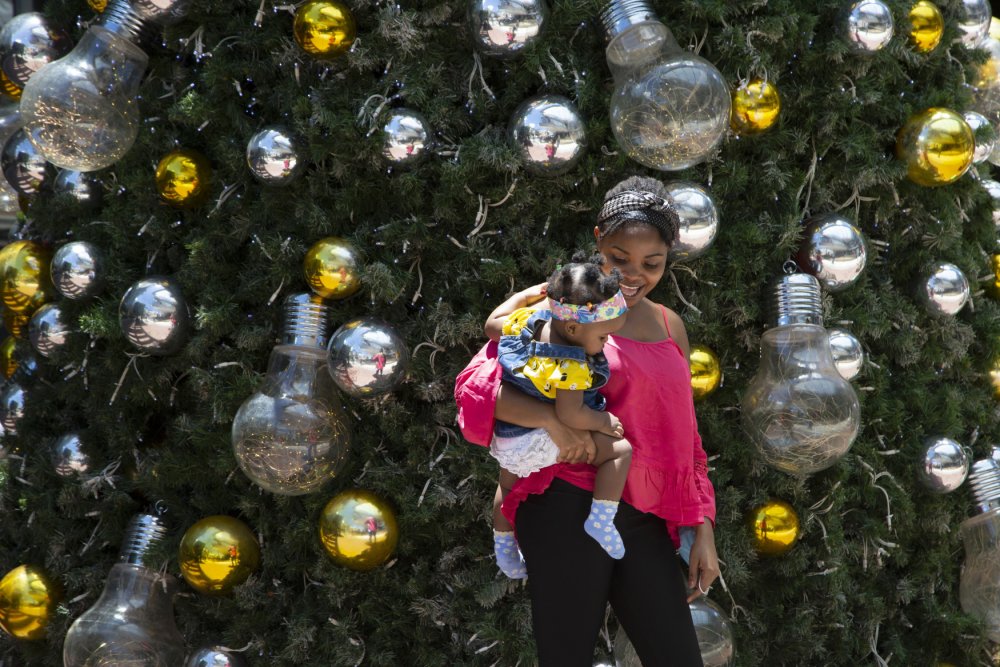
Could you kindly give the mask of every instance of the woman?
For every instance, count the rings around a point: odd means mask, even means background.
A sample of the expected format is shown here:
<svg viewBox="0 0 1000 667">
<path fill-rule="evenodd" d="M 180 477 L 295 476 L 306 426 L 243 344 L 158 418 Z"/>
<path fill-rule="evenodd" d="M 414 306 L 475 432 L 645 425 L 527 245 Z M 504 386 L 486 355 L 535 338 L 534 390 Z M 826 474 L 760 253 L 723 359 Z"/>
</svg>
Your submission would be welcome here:
<svg viewBox="0 0 1000 667">
<path fill-rule="evenodd" d="M 664 276 L 669 250 L 677 235 L 678 219 L 664 185 L 652 178 L 632 177 L 608 191 L 594 231 L 606 272 L 616 268 L 622 275 L 620 287 L 629 308 L 624 326 L 604 345 L 612 376 L 603 390 L 608 410 L 619 417 L 635 453 L 615 524 L 624 539 L 625 557 L 618 561 L 609 558 L 582 528 L 590 507 L 595 468 L 584 463 L 595 451 L 590 433 L 564 426 L 551 407 L 509 387 L 498 388 L 494 418 L 527 427 L 547 429 L 561 451 L 561 462 L 519 480 L 504 502 L 504 514 L 516 520 L 517 537 L 527 565 L 533 628 L 541 667 L 589 667 L 608 601 L 631 640 L 644 667 L 694 667 L 702 663 L 687 603 L 708 591 L 719 572 L 714 542 L 714 491 L 707 477 L 707 459 L 697 432 L 691 392 L 686 330 L 678 315 L 646 298 Z M 687 592 L 676 552 L 675 535 L 681 526 L 693 526 L 695 537 L 690 556 Z"/>
</svg>

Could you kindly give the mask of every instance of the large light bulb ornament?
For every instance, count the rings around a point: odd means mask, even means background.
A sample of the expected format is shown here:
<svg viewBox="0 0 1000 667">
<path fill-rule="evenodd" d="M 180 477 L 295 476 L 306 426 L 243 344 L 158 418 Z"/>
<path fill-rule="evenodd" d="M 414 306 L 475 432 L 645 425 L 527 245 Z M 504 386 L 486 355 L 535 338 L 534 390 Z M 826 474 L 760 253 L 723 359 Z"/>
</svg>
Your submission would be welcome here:
<svg viewBox="0 0 1000 667">
<path fill-rule="evenodd" d="M 348 452 L 351 436 L 327 366 L 326 344 L 329 333 L 328 308 L 320 298 L 309 294 L 294 294 L 286 300 L 285 330 L 280 344 L 272 351 L 266 377 L 260 388 L 242 404 L 233 422 L 232 441 L 236 458 L 242 470 L 254 483 L 271 492 L 284 495 L 301 495 L 317 490 L 337 474 Z"/>
<path fill-rule="evenodd" d="M 761 363 L 742 400 L 742 417 L 744 428 L 766 463 L 779 470 L 798 476 L 805 476 L 833 466 L 849 449 L 858 433 L 860 422 L 860 406 L 852 385 L 840 375 L 833 360 L 827 331 L 822 326 L 820 287 L 817 279 L 808 274 L 794 273 L 782 277 L 775 291 L 777 311 L 776 325 L 761 336 Z"/>
<path fill-rule="evenodd" d="M 138 45 L 146 37 L 152 24 L 164 24 L 176 21 L 182 14 L 189 0 L 112 0 L 100 17 L 87 31 L 70 54 L 43 67 L 28 80 L 21 97 L 21 114 L 31 142 L 48 161 L 62 168 L 83 172 L 95 171 L 112 165 L 125 155 L 136 140 L 140 121 L 136 96 L 148 63 L 148 57 Z"/>
<path fill-rule="evenodd" d="M 727 83 L 716 67 L 703 58 L 681 49 L 668 27 L 658 20 L 648 0 L 611 0 L 600 13 L 607 38 L 606 59 L 615 81 L 610 108 L 612 130 L 619 144 L 631 158 L 648 167 L 666 171 L 681 170 L 706 160 L 721 142 L 729 128 L 731 97 Z"/>
<path fill-rule="evenodd" d="M 974 462 L 969 479 L 975 502 L 975 514 L 961 523 L 960 531 L 965 551 L 965 560 L 961 569 L 959 597 L 963 611 L 980 619 L 985 625 L 986 635 L 991 641 L 1000 643 L 1000 464 L 992 457 Z"/>
</svg>

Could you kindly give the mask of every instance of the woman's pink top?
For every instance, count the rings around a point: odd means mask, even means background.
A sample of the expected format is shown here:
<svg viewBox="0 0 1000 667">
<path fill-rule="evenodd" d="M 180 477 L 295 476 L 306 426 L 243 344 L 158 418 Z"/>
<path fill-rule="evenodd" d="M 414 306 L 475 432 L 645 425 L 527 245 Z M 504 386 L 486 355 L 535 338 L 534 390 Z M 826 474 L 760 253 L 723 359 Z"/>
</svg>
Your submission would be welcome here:
<svg viewBox="0 0 1000 667">
<path fill-rule="evenodd" d="M 633 446 L 633 455 L 622 499 L 640 511 L 652 513 L 666 520 L 672 527 L 702 524 L 705 516 L 715 522 L 715 492 L 707 474 L 707 459 L 697 429 L 688 363 L 683 352 L 672 337 L 656 342 L 642 342 L 611 335 L 604 349 L 612 376 L 601 392 L 607 399 L 607 410 L 617 416 L 624 426 L 626 438 Z M 501 507 L 504 516 L 514 525 L 517 506 L 530 494 L 543 493 L 556 477 L 587 490 L 593 491 L 596 469 L 593 465 L 558 463 L 517 481 Z"/>
</svg>

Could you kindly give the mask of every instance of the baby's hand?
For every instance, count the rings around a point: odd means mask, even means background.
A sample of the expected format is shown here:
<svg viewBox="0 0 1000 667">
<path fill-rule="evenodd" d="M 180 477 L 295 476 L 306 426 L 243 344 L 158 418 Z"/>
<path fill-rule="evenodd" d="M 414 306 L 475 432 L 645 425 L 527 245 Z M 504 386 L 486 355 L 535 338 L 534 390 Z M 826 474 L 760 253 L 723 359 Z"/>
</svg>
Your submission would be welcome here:
<svg viewBox="0 0 1000 667">
<path fill-rule="evenodd" d="M 624 438 L 624 429 L 619 419 L 611 413 L 606 413 L 607 417 L 607 426 L 600 431 L 612 437 L 619 438 Z"/>
</svg>

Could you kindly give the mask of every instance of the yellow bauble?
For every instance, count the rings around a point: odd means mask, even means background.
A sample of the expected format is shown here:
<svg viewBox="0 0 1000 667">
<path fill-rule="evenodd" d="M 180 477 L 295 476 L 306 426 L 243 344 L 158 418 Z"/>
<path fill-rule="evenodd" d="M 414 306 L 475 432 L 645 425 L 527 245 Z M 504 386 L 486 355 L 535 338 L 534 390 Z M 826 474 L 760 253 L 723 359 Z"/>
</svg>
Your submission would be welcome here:
<svg viewBox="0 0 1000 667">
<path fill-rule="evenodd" d="M 995 399 L 996 397 L 1000 401 L 1000 354 L 998 354 L 989 362 L 989 374 L 991 383 L 993 387 Z"/>
<path fill-rule="evenodd" d="M 102 13 L 105 9 L 107 5 L 107 0 L 87 0 L 88 5 L 97 13 Z"/>
<path fill-rule="evenodd" d="M 195 207 L 205 202 L 208 197 L 211 184 L 212 169 L 206 157 L 199 152 L 191 149 L 179 149 L 169 153 L 157 165 L 155 177 L 157 190 L 162 198 L 173 206 L 182 207 Z"/>
<path fill-rule="evenodd" d="M 385 500 L 366 490 L 352 489 L 341 492 L 328 502 L 321 514 L 319 526 L 319 536 L 324 547 L 336 564 L 355 570 L 363 571 L 373 569 L 384 563 L 393 553 L 398 541 L 399 532 L 395 513 Z"/>
<path fill-rule="evenodd" d="M 988 33 L 989 37 L 994 39 L 1000 41 L 1000 19 L 992 16 Z"/>
<path fill-rule="evenodd" d="M 986 290 L 990 296 L 1000 299 L 1000 253 L 994 253 L 991 258 L 993 277 L 992 281 L 987 286 Z"/>
<path fill-rule="evenodd" d="M 182 575 L 189 585 L 200 593 L 208 595 L 224 595 L 229 593 L 238 585 L 244 582 L 260 565 L 260 549 L 258 541 L 250 529 L 240 520 L 225 515 L 214 515 L 202 519 L 193 525 L 185 532 L 179 547 L 179 559 Z"/>
<path fill-rule="evenodd" d="M 7 336 L 0 345 L 0 371 L 5 379 L 10 379 L 18 366 L 18 362 L 15 357 L 16 339 L 12 336 Z"/>
<path fill-rule="evenodd" d="M 794 509 L 787 502 L 772 499 L 754 509 L 750 514 L 751 532 L 752 541 L 757 552 L 763 555 L 774 556 L 782 555 L 791 549 L 798 539 L 800 532 L 799 519 Z"/>
<path fill-rule="evenodd" d="M 20 100 L 22 93 L 22 89 L 9 79 L 7 75 L 0 68 L 0 92 L 9 99 L 16 102 Z"/>
<path fill-rule="evenodd" d="M 911 8 L 909 13 L 910 29 L 910 42 L 918 52 L 927 53 L 931 51 L 939 44 L 944 32 L 944 18 L 938 7 L 928 0 L 918 0 Z"/>
<path fill-rule="evenodd" d="M 909 179 L 920 185 L 930 187 L 952 183 L 964 174 L 972 164 L 975 145 L 973 132 L 963 116 L 949 109 L 933 107 L 912 115 L 896 135 L 896 156 L 907 164 Z"/>
<path fill-rule="evenodd" d="M 17 313 L 7 309 L 3 309 L 3 323 L 4 327 L 9 334 L 18 339 L 27 339 L 28 327 L 31 318 L 31 314 L 25 313 Z"/>
<path fill-rule="evenodd" d="M 58 586 L 50 580 L 43 570 L 33 565 L 22 565 L 7 573 L 0 582 L 0 628 L 17 639 L 37 640 L 45 638 L 48 623 L 61 596 Z"/>
<path fill-rule="evenodd" d="M 344 239 L 337 237 L 327 237 L 317 242 L 307 251 L 303 264 L 305 279 L 314 293 L 324 298 L 341 299 L 356 293 L 361 285 L 359 273 L 361 262 L 360 255 L 353 245 Z"/>
<path fill-rule="evenodd" d="M 731 126 L 734 132 L 742 135 L 755 134 L 763 131 L 774 125 L 779 116 L 781 105 L 780 97 L 777 88 L 773 83 L 758 78 L 742 84 L 733 91 L 731 118 Z"/>
<path fill-rule="evenodd" d="M 293 32 L 295 40 L 306 53 L 317 58 L 332 58 L 342 55 L 350 48 L 356 38 L 356 28 L 354 19 L 348 7 L 340 2 L 316 0 L 302 5 L 295 14 Z"/>
<path fill-rule="evenodd" d="M 706 346 L 697 344 L 690 347 L 690 363 L 691 381 L 694 399 L 699 400 L 711 394 L 720 386 L 722 379 L 722 371 L 720 362 L 716 354 Z"/>
<path fill-rule="evenodd" d="M 50 276 L 51 251 L 32 241 L 21 240 L 11 243 L 0 250 L 0 298 L 7 309 L 16 313 L 31 314 L 44 304 L 52 299 L 55 293 Z"/>
</svg>

